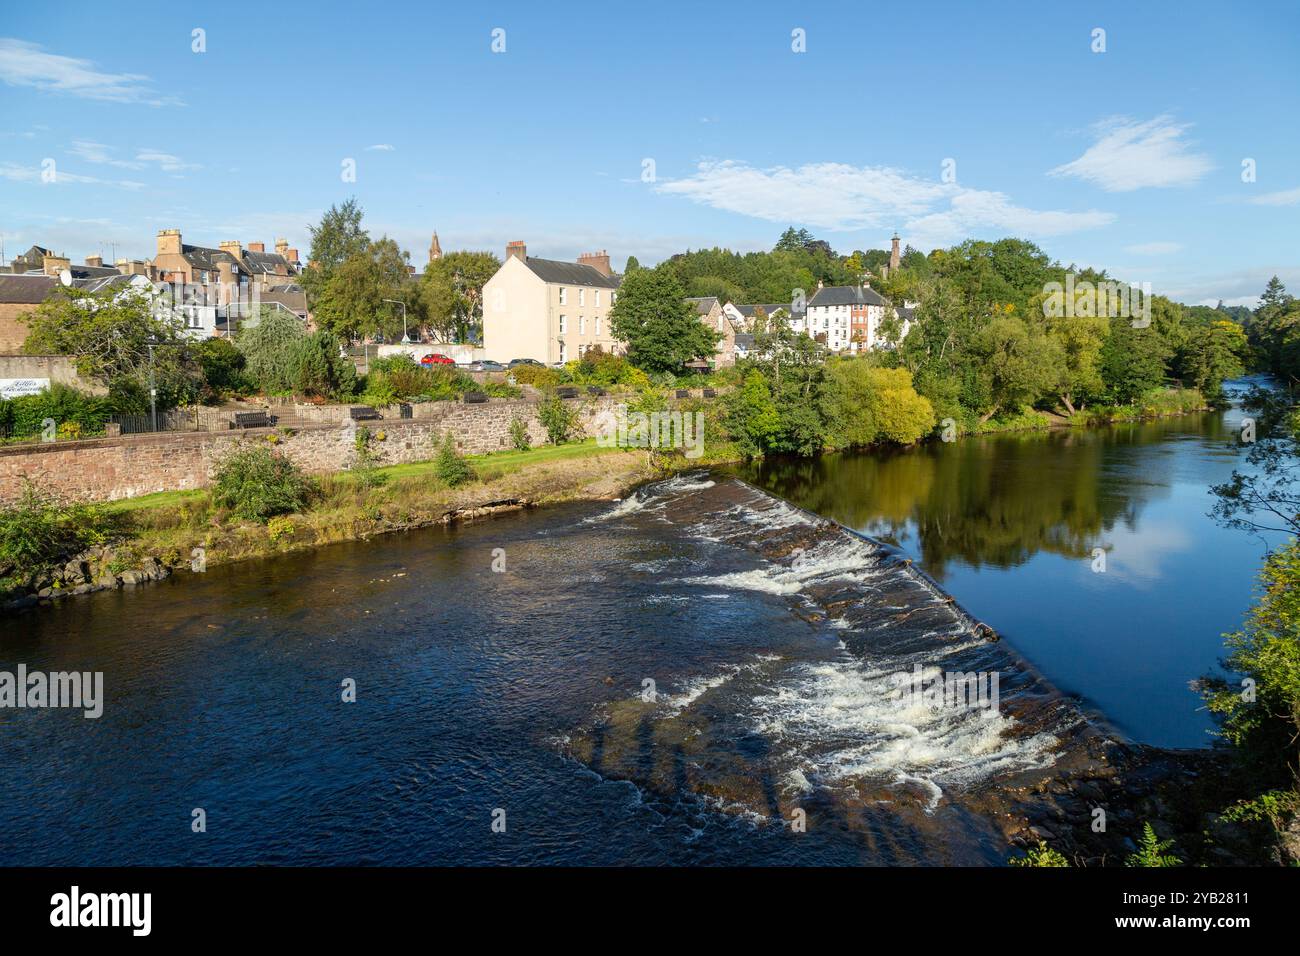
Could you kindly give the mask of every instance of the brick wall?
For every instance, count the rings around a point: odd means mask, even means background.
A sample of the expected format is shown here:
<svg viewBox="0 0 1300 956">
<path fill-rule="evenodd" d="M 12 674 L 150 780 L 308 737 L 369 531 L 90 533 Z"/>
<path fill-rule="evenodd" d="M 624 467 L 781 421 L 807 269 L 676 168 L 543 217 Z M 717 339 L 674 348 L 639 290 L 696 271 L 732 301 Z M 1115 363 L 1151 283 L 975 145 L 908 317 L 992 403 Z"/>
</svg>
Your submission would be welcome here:
<svg viewBox="0 0 1300 956">
<path fill-rule="evenodd" d="M 111 500 L 164 491 L 191 489 L 207 485 L 217 463 L 241 442 L 266 441 L 266 436 L 280 434 L 274 429 L 254 429 L 245 431 L 170 433 L 42 444 L 0 447 L 0 503 L 10 502 L 20 494 L 26 477 L 36 481 L 45 490 L 67 500 Z M 384 465 L 430 460 L 443 430 L 451 430 L 462 454 L 478 454 L 510 448 L 509 425 L 515 416 L 526 422 L 534 446 L 545 441 L 546 435 L 537 417 L 537 404 L 524 400 L 495 400 L 474 406 L 442 401 L 419 406 L 424 417 L 407 420 L 395 419 L 366 423 L 373 434 L 384 432 L 384 440 L 370 443 Z M 348 468 L 355 454 L 354 432 L 346 424 L 324 422 L 303 427 L 290 436 L 281 436 L 276 447 L 310 473 L 324 473 Z M 616 403 L 611 398 L 573 400 L 585 434 L 593 435 L 593 418 Z"/>
</svg>

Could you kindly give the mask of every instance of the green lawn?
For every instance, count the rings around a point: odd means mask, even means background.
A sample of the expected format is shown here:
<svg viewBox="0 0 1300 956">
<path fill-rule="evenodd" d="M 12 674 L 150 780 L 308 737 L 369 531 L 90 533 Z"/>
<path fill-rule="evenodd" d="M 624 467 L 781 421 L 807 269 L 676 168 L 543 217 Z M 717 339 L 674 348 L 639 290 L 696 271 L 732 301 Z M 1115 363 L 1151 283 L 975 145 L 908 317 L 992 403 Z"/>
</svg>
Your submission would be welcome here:
<svg viewBox="0 0 1300 956">
<path fill-rule="evenodd" d="M 526 466 L 545 462 L 573 459 L 623 451 L 619 448 L 605 448 L 597 445 L 594 438 L 583 441 L 556 446 L 546 445 L 535 447 L 525 451 L 509 450 L 466 457 L 475 467 L 488 469 L 497 474 L 505 474 Z M 109 511 L 117 513 L 157 507 L 172 507 L 205 495 L 205 489 L 163 492 L 111 502 L 104 505 Z M 377 473 L 392 478 L 399 478 L 432 474 L 434 466 L 432 460 L 377 468 Z M 335 480 L 345 483 L 356 480 L 356 476 L 348 472 L 339 472 L 334 475 Z"/>
</svg>

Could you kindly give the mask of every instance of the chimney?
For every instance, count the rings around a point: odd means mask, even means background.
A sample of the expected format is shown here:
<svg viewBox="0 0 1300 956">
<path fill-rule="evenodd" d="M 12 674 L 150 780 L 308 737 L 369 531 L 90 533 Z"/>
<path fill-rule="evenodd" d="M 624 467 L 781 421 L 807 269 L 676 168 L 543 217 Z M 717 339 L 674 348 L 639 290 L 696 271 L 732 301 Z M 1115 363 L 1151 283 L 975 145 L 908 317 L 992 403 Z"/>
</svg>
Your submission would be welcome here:
<svg viewBox="0 0 1300 956">
<path fill-rule="evenodd" d="M 43 256 L 43 271 L 46 276 L 51 276 L 58 277 L 62 271 L 71 267 L 71 261 L 69 257 L 50 254 Z"/>
<path fill-rule="evenodd" d="M 288 248 L 286 242 L 286 250 L 282 253 L 288 262 L 292 264 L 299 262 L 299 254 L 297 248 Z"/>
<path fill-rule="evenodd" d="M 252 252 L 263 253 L 265 252 L 265 247 L 263 242 L 250 242 L 248 245 L 248 250 Z"/>
<path fill-rule="evenodd" d="M 237 260 L 242 259 L 242 250 L 241 243 L 236 240 L 231 240 L 227 241 L 222 241 L 219 245 L 220 249 L 228 253 Z"/>
<path fill-rule="evenodd" d="M 103 259 L 102 255 L 88 255 L 85 260 L 85 265 L 91 267 L 103 267 Z"/>
<path fill-rule="evenodd" d="M 275 249 L 276 253 L 287 258 L 289 249 L 287 239 L 283 238 L 277 238 L 275 245 Z"/>
<path fill-rule="evenodd" d="M 892 243 L 889 264 L 890 273 L 898 269 L 900 265 L 900 246 L 899 248 L 900 237 L 895 233 L 892 238 Z"/>
<path fill-rule="evenodd" d="M 506 259 L 513 257 L 517 258 L 526 263 L 526 245 L 524 241 L 513 241 L 507 243 L 506 252 Z"/>
<path fill-rule="evenodd" d="M 590 266 L 594 268 L 603 275 L 607 276 L 611 275 L 610 258 L 605 249 L 599 252 L 587 253 L 580 255 L 577 261 L 581 264 Z"/>
<path fill-rule="evenodd" d="M 157 237 L 157 255 L 182 255 L 182 244 L 181 231 L 177 229 L 166 229 L 159 231 Z"/>
</svg>

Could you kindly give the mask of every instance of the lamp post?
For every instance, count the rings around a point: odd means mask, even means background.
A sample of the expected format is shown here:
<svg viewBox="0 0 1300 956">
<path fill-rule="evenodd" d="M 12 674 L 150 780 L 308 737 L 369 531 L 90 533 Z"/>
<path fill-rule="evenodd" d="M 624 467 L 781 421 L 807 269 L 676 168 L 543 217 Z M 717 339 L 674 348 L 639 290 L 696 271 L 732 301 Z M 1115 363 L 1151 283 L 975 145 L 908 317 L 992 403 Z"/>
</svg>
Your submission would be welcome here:
<svg viewBox="0 0 1300 956">
<path fill-rule="evenodd" d="M 403 325 L 404 331 L 402 340 L 403 344 L 410 344 L 411 340 L 407 331 L 406 304 L 398 300 L 388 299 L 384 299 L 381 301 L 397 304 L 402 307 Z"/>
</svg>

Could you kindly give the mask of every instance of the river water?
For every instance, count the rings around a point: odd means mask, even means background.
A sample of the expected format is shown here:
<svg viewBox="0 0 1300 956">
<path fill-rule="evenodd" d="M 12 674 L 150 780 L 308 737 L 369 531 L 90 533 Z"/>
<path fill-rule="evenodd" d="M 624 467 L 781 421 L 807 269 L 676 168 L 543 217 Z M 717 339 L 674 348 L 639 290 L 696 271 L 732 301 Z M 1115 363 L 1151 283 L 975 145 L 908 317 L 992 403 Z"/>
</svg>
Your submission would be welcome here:
<svg viewBox="0 0 1300 956">
<path fill-rule="evenodd" d="M 769 466 L 752 477 L 820 513 L 893 539 L 900 550 L 880 546 L 726 475 L 690 475 L 659 483 L 620 503 L 563 506 L 449 530 L 431 529 L 187 574 L 129 592 L 95 594 L 3 621 L 0 670 L 103 671 L 106 701 L 99 720 L 68 710 L 0 710 L 0 864 L 699 864 L 998 863 L 1008 848 L 987 798 L 1009 784 L 1043 775 L 1112 727 L 1086 713 L 1094 705 L 1135 739 L 1199 743 L 1203 723 L 1185 683 L 1216 660 L 1222 630 L 1240 619 L 1260 552 L 1198 517 L 1210 505 L 1203 489 L 1231 469 L 1224 422 L 1213 416 L 1097 433 L 972 441 L 894 457 L 842 456 L 806 468 Z M 997 707 L 949 707 L 899 693 L 897 675 L 997 674 Z M 1005 639 L 994 643 L 901 555 L 907 553 Z M 1109 547 L 1106 573 L 1089 571 L 1091 546 Z M 204 811 L 207 832 L 192 832 L 194 810 Z"/>
</svg>

